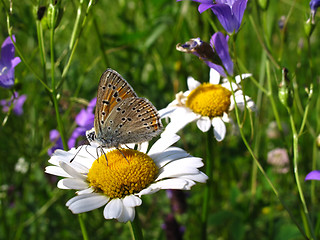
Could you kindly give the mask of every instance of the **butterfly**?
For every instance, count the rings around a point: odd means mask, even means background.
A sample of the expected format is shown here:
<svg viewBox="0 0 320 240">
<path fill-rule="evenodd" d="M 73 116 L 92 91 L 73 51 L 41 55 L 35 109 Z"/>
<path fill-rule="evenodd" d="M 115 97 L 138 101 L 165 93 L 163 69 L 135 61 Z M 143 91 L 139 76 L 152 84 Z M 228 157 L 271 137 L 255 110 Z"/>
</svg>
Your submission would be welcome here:
<svg viewBox="0 0 320 240">
<path fill-rule="evenodd" d="M 157 110 L 154 106 L 148 99 L 139 97 L 137 95 L 128 82 L 117 72 L 111 69 L 107 69 L 102 75 L 98 87 L 97 100 L 94 119 L 94 130 L 88 132 L 87 135 L 89 142 L 94 141 L 98 142 L 100 146 L 109 148 L 113 147 L 118 148 L 122 145 L 133 143 L 139 143 L 149 141 L 154 137 L 158 135 L 162 132 L 163 127 Z"/>
</svg>

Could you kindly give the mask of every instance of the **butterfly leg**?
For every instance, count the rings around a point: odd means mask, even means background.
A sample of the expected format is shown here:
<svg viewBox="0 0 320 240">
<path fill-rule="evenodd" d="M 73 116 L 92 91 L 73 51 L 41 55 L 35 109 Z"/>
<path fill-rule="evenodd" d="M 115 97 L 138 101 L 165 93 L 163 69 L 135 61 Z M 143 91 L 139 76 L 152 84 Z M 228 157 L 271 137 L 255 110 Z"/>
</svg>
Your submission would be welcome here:
<svg viewBox="0 0 320 240">
<path fill-rule="evenodd" d="M 128 159 L 127 159 L 121 150 L 117 147 L 116 149 L 119 151 L 126 160 L 129 164 L 129 162 Z"/>
</svg>

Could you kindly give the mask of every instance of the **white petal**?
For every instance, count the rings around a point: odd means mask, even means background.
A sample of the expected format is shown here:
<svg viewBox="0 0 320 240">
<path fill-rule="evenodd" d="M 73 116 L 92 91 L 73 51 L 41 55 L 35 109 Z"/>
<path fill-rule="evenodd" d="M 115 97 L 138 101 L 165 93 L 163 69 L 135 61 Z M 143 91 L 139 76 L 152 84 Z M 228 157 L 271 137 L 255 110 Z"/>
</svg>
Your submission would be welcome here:
<svg viewBox="0 0 320 240">
<path fill-rule="evenodd" d="M 171 179 L 166 179 L 155 183 L 149 186 L 150 188 L 155 190 L 157 191 L 161 189 L 182 189 L 182 190 L 186 188 L 188 184 L 188 183 L 185 179 L 179 178 L 173 178 Z M 144 193 L 143 195 L 145 195 Z"/>
<path fill-rule="evenodd" d="M 120 216 L 122 212 L 124 207 L 122 201 L 123 200 L 117 199 L 113 199 L 105 206 L 104 211 L 104 215 L 105 219 L 111 219 L 115 218 L 116 219 Z"/>
<path fill-rule="evenodd" d="M 212 125 L 214 129 L 213 128 L 214 134 L 214 135 L 217 141 L 222 141 L 224 139 L 226 132 L 226 128 L 225 123 L 220 119 L 222 118 L 217 117 L 212 119 Z"/>
<path fill-rule="evenodd" d="M 105 196 L 100 194 L 95 193 L 91 193 L 89 194 L 85 194 L 77 196 L 69 200 L 66 204 L 67 207 L 75 214 L 81 213 L 83 212 L 87 212 L 100 207 L 106 204 L 109 200 L 110 199 Z"/>
<path fill-rule="evenodd" d="M 169 162 L 170 162 L 177 159 L 189 157 L 190 156 L 187 152 L 182 149 L 175 147 L 171 147 L 165 150 L 165 151 L 153 154 L 149 154 L 149 155 L 153 160 L 159 168 L 160 168 Z"/>
<path fill-rule="evenodd" d="M 199 129 L 203 132 L 207 132 L 210 129 L 211 125 L 211 121 L 209 117 L 202 117 L 198 120 L 197 121 L 197 125 Z"/>
<path fill-rule="evenodd" d="M 67 179 L 63 179 L 58 182 L 69 189 L 71 189 L 80 190 L 87 189 L 89 186 L 86 182 L 80 179 L 70 178 L 65 178 Z M 58 186 L 59 188 L 59 185 Z"/>
<path fill-rule="evenodd" d="M 236 102 L 238 107 L 242 110 L 244 110 L 245 104 L 244 100 L 244 96 L 242 95 L 238 96 L 236 96 Z M 257 110 L 255 105 L 251 98 L 247 96 L 245 96 L 246 105 L 250 110 L 255 111 Z"/>
<path fill-rule="evenodd" d="M 229 90 L 230 91 L 231 91 L 231 87 L 229 82 L 228 81 L 220 85 L 223 87 Z M 238 90 L 239 88 L 239 87 L 236 83 L 232 82 L 231 85 L 232 83 L 232 89 L 234 92 Z"/>
<path fill-rule="evenodd" d="M 183 176 L 183 179 L 187 179 L 198 182 L 204 183 L 208 180 L 208 176 L 207 175 L 200 171 L 199 172 L 198 174 L 188 175 Z"/>
<path fill-rule="evenodd" d="M 130 207 L 124 207 L 122 212 L 120 216 L 116 219 L 120 222 L 123 222 L 124 223 L 128 221 L 133 221 L 133 220 L 135 216 L 135 209 Z"/>
<path fill-rule="evenodd" d="M 86 180 L 86 176 L 85 176 L 82 174 L 76 171 L 73 167 L 68 164 L 64 162 L 60 162 L 60 164 L 61 168 L 69 174 L 74 178 L 78 178 L 84 180 Z"/>
<path fill-rule="evenodd" d="M 238 83 L 238 85 L 241 81 L 241 77 L 242 79 L 242 80 L 246 78 L 250 77 L 253 75 L 250 73 L 245 73 L 247 74 L 242 74 L 240 78 L 240 75 L 237 75 L 235 78 L 236 83 Z"/>
<path fill-rule="evenodd" d="M 185 175 L 194 174 L 196 174 L 200 171 L 196 168 L 187 166 L 175 166 L 175 167 L 170 164 L 170 165 L 168 164 L 161 169 L 159 170 L 159 174 L 155 181 L 156 181 L 167 178 L 178 177 Z"/>
<path fill-rule="evenodd" d="M 57 186 L 58 188 L 63 189 L 70 189 L 70 188 L 64 185 L 63 182 L 64 179 L 62 179 L 58 181 Z"/>
<path fill-rule="evenodd" d="M 148 155 L 160 152 L 162 152 L 169 147 L 178 141 L 180 138 L 178 135 L 174 134 L 168 134 L 170 133 L 162 135 L 161 136 L 153 145 L 150 149 L 148 153 Z"/>
<path fill-rule="evenodd" d="M 139 206 L 143 203 L 142 202 L 141 198 L 138 197 L 133 195 L 128 195 L 130 196 L 126 196 L 123 200 L 123 202 L 124 206 L 129 207 L 134 207 Z"/>
<path fill-rule="evenodd" d="M 72 177 L 67 173 L 59 166 L 60 167 L 54 166 L 48 166 L 45 168 L 45 172 L 49 174 L 58 176 L 63 177 Z"/>
<path fill-rule="evenodd" d="M 92 193 L 96 190 L 92 187 L 82 190 L 76 192 L 77 195 L 79 195 Z"/>
<path fill-rule="evenodd" d="M 183 128 L 188 124 L 200 118 L 202 116 L 200 115 L 195 113 L 188 109 L 184 107 L 179 107 L 179 109 L 177 109 L 171 117 L 171 122 L 167 125 L 165 131 L 161 134 L 163 135 L 169 133 L 176 133 Z"/>
<path fill-rule="evenodd" d="M 221 118 L 223 122 L 228 123 L 233 123 L 233 121 L 231 118 L 230 119 L 228 114 L 224 112 L 222 118 Z"/>
<path fill-rule="evenodd" d="M 168 117 L 175 111 L 177 107 L 166 107 L 166 108 L 159 110 L 158 113 L 161 119 L 167 117 Z"/>
<path fill-rule="evenodd" d="M 201 85 L 201 83 L 197 81 L 192 77 L 189 76 L 187 80 L 188 89 L 191 90 L 195 89 L 196 88 Z"/>
<path fill-rule="evenodd" d="M 210 70 L 209 78 L 209 82 L 212 84 L 219 84 L 220 80 L 220 75 L 217 71 L 212 68 Z"/>
<path fill-rule="evenodd" d="M 144 142 L 140 144 L 140 148 L 139 151 L 145 153 L 147 152 L 149 144 L 149 142 Z"/>
</svg>

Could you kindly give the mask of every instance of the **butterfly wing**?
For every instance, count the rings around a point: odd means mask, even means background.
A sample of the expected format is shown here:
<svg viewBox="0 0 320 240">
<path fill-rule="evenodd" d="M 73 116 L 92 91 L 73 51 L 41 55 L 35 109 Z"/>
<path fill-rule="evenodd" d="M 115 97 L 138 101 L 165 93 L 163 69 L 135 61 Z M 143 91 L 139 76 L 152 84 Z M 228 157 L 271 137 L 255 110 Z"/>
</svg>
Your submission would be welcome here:
<svg viewBox="0 0 320 240">
<path fill-rule="evenodd" d="M 163 127 L 158 113 L 156 109 L 151 102 L 144 98 L 135 97 L 131 98 L 127 98 L 123 100 L 117 105 L 111 111 L 109 115 L 106 119 L 102 127 L 101 136 L 107 147 L 117 147 L 121 144 L 138 143 L 142 142 L 149 141 L 154 137 L 161 133 Z"/>
<path fill-rule="evenodd" d="M 100 132 L 103 124 L 111 111 L 116 105 L 124 99 L 128 98 L 137 97 L 137 95 L 134 91 L 128 82 L 117 72 L 111 69 L 107 69 L 101 76 L 98 88 L 96 109 L 95 110 L 94 127 L 96 134 Z"/>
</svg>

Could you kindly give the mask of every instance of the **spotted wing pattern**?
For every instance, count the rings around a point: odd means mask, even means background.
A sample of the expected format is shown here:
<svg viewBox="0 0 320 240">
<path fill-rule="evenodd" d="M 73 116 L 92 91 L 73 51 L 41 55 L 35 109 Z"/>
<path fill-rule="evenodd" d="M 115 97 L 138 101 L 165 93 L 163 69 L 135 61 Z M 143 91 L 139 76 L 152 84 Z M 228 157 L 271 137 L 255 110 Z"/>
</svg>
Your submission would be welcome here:
<svg viewBox="0 0 320 240">
<path fill-rule="evenodd" d="M 115 71 L 111 69 L 107 69 L 101 76 L 98 88 L 97 100 L 94 123 L 94 127 L 96 134 L 100 132 L 102 127 L 100 123 L 105 121 L 110 112 L 118 103 L 127 98 L 137 97 L 137 95 L 133 89 L 130 85 L 120 74 Z"/>
<path fill-rule="evenodd" d="M 136 143 L 140 142 L 149 141 L 154 137 L 158 135 L 162 130 L 162 124 L 156 108 L 155 108 L 151 102 L 144 98 L 134 97 L 124 99 L 120 102 L 113 108 L 108 116 L 105 120 L 101 120 L 100 124 L 102 128 L 99 135 L 97 135 L 97 140 L 107 147 L 118 147 L 122 144 Z"/>
</svg>

